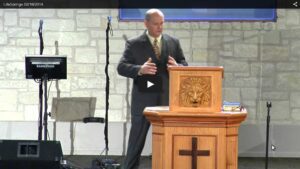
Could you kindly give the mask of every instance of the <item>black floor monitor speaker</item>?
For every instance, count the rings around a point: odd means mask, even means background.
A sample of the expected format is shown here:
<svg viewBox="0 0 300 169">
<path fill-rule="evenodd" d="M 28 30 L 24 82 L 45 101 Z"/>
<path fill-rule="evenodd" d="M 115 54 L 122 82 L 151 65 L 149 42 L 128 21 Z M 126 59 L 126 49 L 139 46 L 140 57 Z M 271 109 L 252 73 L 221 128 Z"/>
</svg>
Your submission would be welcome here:
<svg viewBox="0 0 300 169">
<path fill-rule="evenodd" d="M 60 141 L 47 141 L 25 140 L 0 140 L 0 169 L 60 169 L 60 162 L 63 157 Z"/>
</svg>

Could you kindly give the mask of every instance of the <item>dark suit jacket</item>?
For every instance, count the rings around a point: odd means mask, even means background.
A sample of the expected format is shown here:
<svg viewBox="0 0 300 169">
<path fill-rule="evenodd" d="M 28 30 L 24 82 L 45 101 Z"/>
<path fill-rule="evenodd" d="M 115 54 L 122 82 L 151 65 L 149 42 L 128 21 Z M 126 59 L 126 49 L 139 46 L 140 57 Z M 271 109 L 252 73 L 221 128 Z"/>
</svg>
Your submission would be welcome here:
<svg viewBox="0 0 300 169">
<path fill-rule="evenodd" d="M 163 85 L 161 93 L 146 93 L 138 91 L 137 83 L 133 83 L 132 93 L 131 108 L 131 112 L 132 116 L 137 115 L 142 115 L 145 107 L 148 106 L 169 105 L 169 75 L 167 70 L 167 66 L 168 56 L 172 56 L 178 64 L 187 65 L 179 42 L 177 39 L 163 33 L 161 41 L 162 45 L 160 60 L 156 58 L 152 45 L 146 33 L 145 33 L 140 36 L 136 38 L 127 41 L 125 50 L 117 68 L 119 74 L 126 77 L 133 78 L 135 82 L 138 76 L 138 72 L 140 68 L 148 59 L 150 57 L 152 58 L 152 62 L 156 63 L 158 70 L 157 75 L 161 76 Z"/>
</svg>

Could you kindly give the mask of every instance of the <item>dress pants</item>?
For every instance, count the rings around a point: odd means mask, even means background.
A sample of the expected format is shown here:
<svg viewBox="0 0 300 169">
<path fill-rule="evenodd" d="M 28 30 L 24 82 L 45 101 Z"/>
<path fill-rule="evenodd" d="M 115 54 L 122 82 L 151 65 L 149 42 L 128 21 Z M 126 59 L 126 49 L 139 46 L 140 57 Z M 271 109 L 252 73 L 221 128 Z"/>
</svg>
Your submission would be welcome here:
<svg viewBox="0 0 300 169">
<path fill-rule="evenodd" d="M 145 142 L 150 125 L 150 123 L 146 118 L 144 115 L 138 115 L 140 116 L 134 115 L 136 116 L 132 116 L 131 121 L 132 126 L 131 127 L 129 138 L 127 153 L 123 166 L 123 169 L 138 169 L 141 154 L 144 147 Z"/>
</svg>

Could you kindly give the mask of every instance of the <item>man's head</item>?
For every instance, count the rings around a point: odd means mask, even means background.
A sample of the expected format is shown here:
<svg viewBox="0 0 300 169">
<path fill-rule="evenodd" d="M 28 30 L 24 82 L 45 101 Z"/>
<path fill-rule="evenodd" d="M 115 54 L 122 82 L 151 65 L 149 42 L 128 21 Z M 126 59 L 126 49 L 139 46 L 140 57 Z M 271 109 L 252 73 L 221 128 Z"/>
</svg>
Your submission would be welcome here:
<svg viewBox="0 0 300 169">
<path fill-rule="evenodd" d="M 144 23 L 149 33 L 152 37 L 156 37 L 160 36 L 163 30 L 164 18 L 164 14 L 158 9 L 149 9 L 145 14 L 145 16 Z"/>
</svg>

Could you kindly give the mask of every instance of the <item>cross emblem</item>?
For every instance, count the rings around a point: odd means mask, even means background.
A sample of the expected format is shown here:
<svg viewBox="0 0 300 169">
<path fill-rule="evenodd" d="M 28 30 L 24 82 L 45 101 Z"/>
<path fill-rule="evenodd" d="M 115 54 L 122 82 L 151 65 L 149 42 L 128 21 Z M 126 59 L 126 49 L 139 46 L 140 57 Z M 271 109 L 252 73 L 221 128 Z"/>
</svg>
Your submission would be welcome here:
<svg viewBox="0 0 300 169">
<path fill-rule="evenodd" d="M 179 150 L 179 155 L 188 156 L 192 156 L 192 169 L 197 169 L 197 156 L 208 156 L 210 155 L 210 151 L 208 150 L 197 150 L 197 144 L 198 140 L 197 137 L 192 137 L 192 150 Z"/>
</svg>

